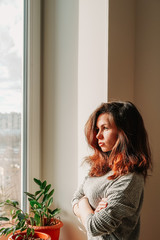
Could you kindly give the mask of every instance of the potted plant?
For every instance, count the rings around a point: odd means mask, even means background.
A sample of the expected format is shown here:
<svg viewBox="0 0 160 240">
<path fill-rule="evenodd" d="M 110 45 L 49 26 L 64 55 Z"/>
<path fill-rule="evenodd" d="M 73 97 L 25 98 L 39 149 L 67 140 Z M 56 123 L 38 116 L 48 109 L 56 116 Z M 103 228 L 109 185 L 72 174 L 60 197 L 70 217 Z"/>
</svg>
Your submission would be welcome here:
<svg viewBox="0 0 160 240">
<path fill-rule="evenodd" d="M 5 221 L 9 222 L 8 227 L 1 227 L 0 232 L 0 236 L 5 235 L 7 236 L 8 235 L 12 233 L 14 235 L 11 235 L 8 239 L 12 240 L 15 239 L 21 240 L 21 239 L 25 240 L 30 239 L 30 240 L 35 239 L 43 239 L 51 240 L 51 237 L 45 233 L 37 232 L 31 227 L 33 226 L 29 225 L 29 221 L 33 222 L 33 219 L 29 217 L 29 215 L 21 210 L 19 207 L 19 203 L 17 201 L 7 200 L 0 204 L 1 207 L 5 205 L 6 206 L 12 207 L 11 214 L 11 222 L 10 219 L 7 217 L 0 217 L 0 221 Z"/>
<path fill-rule="evenodd" d="M 42 182 L 41 181 L 35 178 L 34 177 L 34 181 L 37 185 L 39 189 L 33 194 L 26 192 L 25 193 L 27 194 L 31 209 L 31 213 L 33 214 L 33 228 L 38 231 L 40 232 L 44 232 L 50 235 L 52 239 L 57 240 L 59 239 L 60 229 L 63 225 L 63 224 L 59 219 L 54 217 L 60 212 L 60 209 L 58 208 L 51 210 L 50 207 L 53 201 L 53 197 L 52 196 L 54 192 L 54 189 L 50 190 L 51 188 L 51 184 L 47 184 L 46 180 Z"/>
<path fill-rule="evenodd" d="M 23 232 L 20 234 L 18 233 L 10 236 L 8 239 L 9 240 L 21 240 L 25 239 L 32 240 L 36 240 L 34 239 L 41 240 L 39 239 L 44 240 L 51 240 L 51 237 L 47 234 L 40 232 L 34 232 L 33 236 L 31 233 L 26 239 L 26 234 L 27 233 Z"/>
<path fill-rule="evenodd" d="M 5 205 L 9 205 L 16 209 L 16 211 L 12 211 L 11 213 L 13 221 L 15 218 L 16 220 L 16 227 L 12 226 L 12 229 L 5 230 L 7 229 L 0 230 L 0 234 L 3 235 L 9 234 L 9 233 L 13 232 L 13 233 L 17 230 L 24 231 L 28 232 L 28 237 L 34 231 L 43 232 L 50 235 L 52 239 L 57 240 L 59 239 L 60 229 L 63 225 L 63 223 L 57 218 L 55 218 L 55 214 L 56 216 L 60 211 L 59 207 L 53 210 L 50 207 L 53 202 L 53 197 L 54 189 L 50 190 L 51 188 L 51 184 L 47 184 L 46 180 L 42 182 L 41 181 L 35 178 L 34 177 L 34 182 L 37 184 L 39 189 L 33 194 L 28 192 L 24 192 L 28 197 L 28 198 L 30 205 L 30 215 L 26 213 L 23 212 L 18 206 L 18 202 L 14 201 L 8 200 L 2 203 L 1 204 L 0 206 Z M 8 219 L 4 217 L 3 219 L 1 216 L 0 220 L 7 220 L 8 222 Z"/>
</svg>

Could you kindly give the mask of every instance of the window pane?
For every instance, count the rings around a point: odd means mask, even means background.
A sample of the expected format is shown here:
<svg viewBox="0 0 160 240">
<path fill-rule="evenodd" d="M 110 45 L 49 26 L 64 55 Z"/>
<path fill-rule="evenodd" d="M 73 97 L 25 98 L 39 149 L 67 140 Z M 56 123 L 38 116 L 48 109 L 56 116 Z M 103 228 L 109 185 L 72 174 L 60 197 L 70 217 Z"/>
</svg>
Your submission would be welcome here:
<svg viewBox="0 0 160 240">
<path fill-rule="evenodd" d="M 23 64 L 23 0 L 0 0 L 0 202 L 8 198 L 18 200 L 20 203 L 21 197 L 21 127 L 22 105 L 22 90 L 23 72 L 22 68 Z"/>
</svg>

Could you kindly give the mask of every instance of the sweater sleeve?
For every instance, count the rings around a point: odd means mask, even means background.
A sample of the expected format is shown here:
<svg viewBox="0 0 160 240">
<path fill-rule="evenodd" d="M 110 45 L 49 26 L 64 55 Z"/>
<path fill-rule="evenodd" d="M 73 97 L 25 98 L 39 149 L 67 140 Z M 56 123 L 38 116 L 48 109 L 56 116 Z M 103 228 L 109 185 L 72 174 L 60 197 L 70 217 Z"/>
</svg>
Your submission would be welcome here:
<svg viewBox="0 0 160 240">
<path fill-rule="evenodd" d="M 85 181 L 87 177 L 86 176 L 83 182 L 78 188 L 75 192 L 72 199 L 71 203 L 72 205 L 72 209 L 73 207 L 77 202 L 78 204 L 78 202 L 85 194 L 84 193 L 83 186 Z"/>
<path fill-rule="evenodd" d="M 110 188 L 106 191 L 105 196 L 107 199 L 108 204 L 107 207 L 96 213 L 88 215 L 87 219 L 86 220 L 85 225 L 88 235 L 93 236 L 91 237 L 98 236 L 99 236 L 103 234 L 109 234 L 115 231 L 119 226 L 122 222 L 124 218 L 128 218 L 134 215 L 138 209 L 144 185 L 143 176 L 142 177 L 135 177 L 134 174 L 130 174 L 127 176 L 123 176 L 118 179 L 111 184 Z"/>
</svg>

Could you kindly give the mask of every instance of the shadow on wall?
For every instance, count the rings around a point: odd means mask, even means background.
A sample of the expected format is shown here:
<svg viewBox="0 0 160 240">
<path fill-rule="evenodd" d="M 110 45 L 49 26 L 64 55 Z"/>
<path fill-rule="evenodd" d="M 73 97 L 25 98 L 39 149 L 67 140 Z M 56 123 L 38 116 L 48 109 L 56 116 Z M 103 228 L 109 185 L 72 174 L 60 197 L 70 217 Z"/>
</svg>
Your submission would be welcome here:
<svg viewBox="0 0 160 240">
<path fill-rule="evenodd" d="M 70 215 L 70 216 L 67 217 L 67 219 L 63 218 L 63 221 L 62 219 L 64 225 L 63 226 L 60 233 L 60 240 L 87 240 L 86 232 L 85 231 L 82 225 L 76 218 L 76 217 Z M 70 221 L 66 220 L 69 219 L 70 219 Z"/>
</svg>

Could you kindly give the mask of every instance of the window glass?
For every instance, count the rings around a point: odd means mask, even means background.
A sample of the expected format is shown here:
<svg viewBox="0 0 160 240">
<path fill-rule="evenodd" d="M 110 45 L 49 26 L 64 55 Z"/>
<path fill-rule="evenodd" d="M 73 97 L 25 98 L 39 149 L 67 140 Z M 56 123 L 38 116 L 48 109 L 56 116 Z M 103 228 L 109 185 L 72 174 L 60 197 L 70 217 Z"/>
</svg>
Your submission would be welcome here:
<svg viewBox="0 0 160 240">
<path fill-rule="evenodd" d="M 18 200 L 20 203 L 21 199 L 21 139 L 22 133 L 21 128 L 22 110 L 22 103 L 23 95 L 22 97 L 23 74 L 23 0 L 0 0 L 0 202 L 8 198 Z"/>
</svg>

